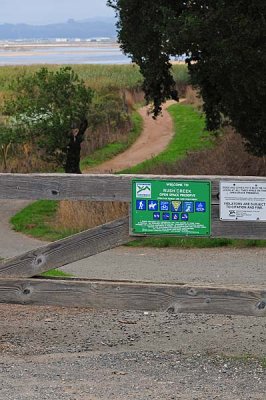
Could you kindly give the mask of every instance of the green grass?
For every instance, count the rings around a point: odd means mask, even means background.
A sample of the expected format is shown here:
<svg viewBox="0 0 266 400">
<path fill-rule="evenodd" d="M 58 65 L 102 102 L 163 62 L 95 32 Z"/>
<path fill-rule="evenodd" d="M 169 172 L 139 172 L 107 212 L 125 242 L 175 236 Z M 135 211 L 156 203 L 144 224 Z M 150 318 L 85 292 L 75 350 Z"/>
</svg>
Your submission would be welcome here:
<svg viewBox="0 0 266 400">
<path fill-rule="evenodd" d="M 153 168 L 159 169 L 160 165 L 170 164 L 174 164 L 176 161 L 186 157 L 187 152 L 209 148 L 213 145 L 213 137 L 211 133 L 205 131 L 205 117 L 197 111 L 193 106 L 187 105 L 177 104 L 169 107 L 168 110 L 173 118 L 175 133 L 173 138 L 166 150 L 161 153 L 157 156 L 129 169 L 123 171 L 123 173 L 137 174 L 140 173 L 144 174 L 147 173 L 151 173 Z"/>
<path fill-rule="evenodd" d="M 43 277 L 61 277 L 63 278 L 68 277 L 72 277 L 72 275 L 64 272 L 62 270 L 56 269 L 52 269 L 52 270 L 45 272 L 40 275 Z"/>
<path fill-rule="evenodd" d="M 30 236 L 43 240 L 52 241 L 57 240 L 70 235 L 77 232 L 70 230 L 61 231 L 57 230 L 52 226 L 52 222 L 56 213 L 58 205 L 58 201 L 48 200 L 40 200 L 31 204 L 23 209 L 14 216 L 10 220 L 14 230 L 18 231 Z"/>
<path fill-rule="evenodd" d="M 85 169 L 94 167 L 114 157 L 118 154 L 122 152 L 124 149 L 124 144 L 119 142 L 113 142 L 115 143 L 111 143 L 96 151 L 90 156 L 85 157 L 81 160 L 80 165 L 81 170 L 85 170 Z"/>
<path fill-rule="evenodd" d="M 109 144 L 98 150 L 93 153 L 93 154 L 82 159 L 80 164 L 81 170 L 85 170 L 85 169 L 94 167 L 114 157 L 120 153 L 124 151 L 133 144 L 140 134 L 142 130 L 143 125 L 143 121 L 141 116 L 137 112 L 133 112 L 131 118 L 133 126 L 129 134 L 124 142 L 117 142 Z"/>
</svg>

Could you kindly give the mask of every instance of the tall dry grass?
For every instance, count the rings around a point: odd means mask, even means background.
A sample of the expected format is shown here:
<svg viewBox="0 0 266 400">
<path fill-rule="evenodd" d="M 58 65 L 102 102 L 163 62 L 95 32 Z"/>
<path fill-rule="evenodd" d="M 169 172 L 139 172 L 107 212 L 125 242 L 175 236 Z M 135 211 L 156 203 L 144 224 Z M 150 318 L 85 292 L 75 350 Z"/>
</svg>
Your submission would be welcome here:
<svg viewBox="0 0 266 400">
<path fill-rule="evenodd" d="M 154 174 L 179 175 L 219 175 L 242 176 L 266 176 L 266 162 L 265 158 L 261 158 L 254 156 L 247 152 L 241 136 L 234 132 L 232 128 L 229 127 L 225 128 L 221 137 L 216 140 L 215 148 L 194 152 L 188 153 L 185 159 L 179 161 L 171 164 L 165 163 L 158 166 L 155 165 L 148 173 Z"/>
<path fill-rule="evenodd" d="M 46 162 L 37 148 L 32 149 L 28 149 L 26 145 L 19 145 L 11 144 L 10 148 L 7 155 L 7 168 L 5 168 L 3 155 L 0 150 L 0 172 L 19 173 L 51 172 L 54 172 L 58 170 L 58 166 L 50 162 Z M 111 143 L 118 142 L 125 142 L 132 127 L 130 122 L 128 119 L 123 126 L 118 129 L 114 130 L 107 129 L 107 127 L 103 125 L 94 130 L 90 129 L 87 129 L 84 140 L 81 145 L 81 158 L 87 156 L 97 150 Z"/>
<path fill-rule="evenodd" d="M 0 154 L 0 172 L 15 173 L 34 173 L 40 172 L 40 173 L 49 171 L 50 172 L 54 172 L 57 170 L 57 166 L 51 162 L 44 161 L 41 154 L 37 151 L 24 144 L 25 145 L 19 145 L 11 144 L 8 151 L 7 158 L 7 165 L 5 169 L 4 159 L 2 154 Z"/>
<path fill-rule="evenodd" d="M 124 130 L 118 130 L 114 132 L 109 131 L 103 126 L 102 126 L 94 130 L 88 129 L 85 136 L 84 140 L 81 145 L 81 156 L 82 158 L 107 145 L 111 143 L 123 141 L 127 136 L 127 134 L 130 130 L 130 126 Z"/>
<path fill-rule="evenodd" d="M 133 89 L 137 90 L 142 87 L 143 77 L 140 72 L 139 68 L 136 64 L 120 65 L 102 65 L 84 64 L 82 65 L 70 65 L 73 69 L 86 84 L 96 91 L 104 89 L 114 90 L 121 89 Z M 30 73 L 34 73 L 40 69 L 41 65 L 33 65 L 29 66 L 0 66 L 0 90 L 4 91 L 9 90 L 10 83 L 19 76 L 26 75 Z M 172 73 L 180 91 L 189 83 L 188 70 L 186 64 L 177 64 L 172 66 Z M 55 71 L 62 67 L 59 65 L 44 65 L 50 70 Z"/>
<path fill-rule="evenodd" d="M 190 85 L 189 84 L 186 88 L 185 95 L 185 102 L 186 104 L 190 104 L 196 107 L 198 110 L 202 110 L 203 108 L 203 101 L 198 91 Z"/>
<path fill-rule="evenodd" d="M 80 231 L 94 227 L 117 219 L 127 215 L 129 211 L 127 203 L 117 202 L 100 202 L 74 201 L 61 201 L 59 205 L 55 221 L 53 225 L 59 229 L 68 229 Z"/>
</svg>

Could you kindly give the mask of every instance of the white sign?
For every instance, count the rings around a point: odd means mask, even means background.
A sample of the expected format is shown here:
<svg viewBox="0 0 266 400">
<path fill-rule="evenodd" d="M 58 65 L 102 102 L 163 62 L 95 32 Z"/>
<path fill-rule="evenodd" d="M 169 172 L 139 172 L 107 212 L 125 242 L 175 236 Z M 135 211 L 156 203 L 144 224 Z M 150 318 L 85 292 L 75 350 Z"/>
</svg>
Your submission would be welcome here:
<svg viewBox="0 0 266 400">
<path fill-rule="evenodd" d="M 220 181 L 220 219 L 223 220 L 256 221 L 266 221 L 266 182 L 239 181 L 235 182 L 229 181 Z"/>
</svg>

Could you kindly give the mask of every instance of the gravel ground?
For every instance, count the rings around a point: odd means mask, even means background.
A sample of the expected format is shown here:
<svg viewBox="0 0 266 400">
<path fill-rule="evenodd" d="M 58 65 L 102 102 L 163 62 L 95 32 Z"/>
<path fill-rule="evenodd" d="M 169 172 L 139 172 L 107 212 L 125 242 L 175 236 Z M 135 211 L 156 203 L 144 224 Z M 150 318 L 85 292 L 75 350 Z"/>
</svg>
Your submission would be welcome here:
<svg viewBox="0 0 266 400">
<path fill-rule="evenodd" d="M 266 387 L 265 351 L 266 343 L 265 330 L 266 326 L 264 318 L 203 315 L 168 315 L 164 313 L 120 312 L 116 310 L 99 312 L 94 310 L 65 308 L 7 305 L 0 305 L 2 320 L 0 328 L 0 398 L 8 400 L 45 399 L 61 400 L 86 399 L 115 399 L 168 399 L 196 400 L 215 399 L 265 399 Z"/>
<path fill-rule="evenodd" d="M 63 267 L 63 270 L 74 275 L 74 276 L 92 279 L 110 279 L 117 280 L 121 279 L 160 282 L 168 282 L 211 283 L 219 285 L 226 284 L 240 284 L 254 286 L 258 287 L 265 284 L 266 278 L 266 248 L 251 248 L 235 249 L 225 248 L 203 249 L 180 249 L 132 248 L 123 246 L 74 263 Z"/>
<path fill-rule="evenodd" d="M 232 316 L 178 314 L 108 311 L 68 308 L 26 306 L 0 304 L 1 321 L 0 328 L 0 400 L 59 400 L 108 400 L 145 399 L 164 400 L 178 399 L 187 400 L 226 399 L 235 400 L 266 400 L 266 318 Z M 184 250 L 162 249 L 136 249 L 121 247 L 64 268 L 77 276 L 107 279 L 131 279 L 176 282 L 235 283 L 260 286 L 265 284 L 265 249 L 218 249 Z M 7 203 L 6 212 L 1 201 L 0 222 L 1 248 L 0 256 L 11 256 L 37 246 L 41 243 L 8 230 L 7 218 L 22 204 L 12 205 Z"/>
<path fill-rule="evenodd" d="M 186 359 L 177 352 L 123 352 L 115 355 L 111 353 L 86 355 L 82 354 L 67 358 L 62 355 L 52 359 L 48 356 L 44 357 L 36 357 L 36 361 L 30 360 L 18 361 L 14 358 L 1 372 L 2 379 L 10 378 L 2 392 L 1 398 L 8 400 L 45 399 L 83 400 L 110 399 L 116 400 L 133 399 L 150 399 L 211 400 L 215 399 L 246 400 L 250 399 L 265 400 L 265 392 L 264 371 L 258 363 L 250 362 L 248 366 L 240 362 L 225 361 L 217 357 L 213 359 L 196 355 Z"/>
</svg>

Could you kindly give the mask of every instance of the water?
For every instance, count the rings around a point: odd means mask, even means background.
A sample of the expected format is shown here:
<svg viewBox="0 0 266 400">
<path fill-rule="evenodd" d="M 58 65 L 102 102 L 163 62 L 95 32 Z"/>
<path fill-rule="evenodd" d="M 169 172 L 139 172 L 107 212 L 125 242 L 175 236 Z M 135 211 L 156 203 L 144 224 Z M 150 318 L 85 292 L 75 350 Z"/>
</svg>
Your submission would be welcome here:
<svg viewBox="0 0 266 400">
<path fill-rule="evenodd" d="M 21 65 L 44 64 L 128 64 L 132 61 L 130 58 L 124 55 L 118 46 L 114 46 L 110 45 L 92 46 L 47 46 L 43 47 L 18 45 L 14 48 L 10 47 L 4 47 L 0 48 L 0 66 L 9 65 Z"/>
</svg>

